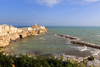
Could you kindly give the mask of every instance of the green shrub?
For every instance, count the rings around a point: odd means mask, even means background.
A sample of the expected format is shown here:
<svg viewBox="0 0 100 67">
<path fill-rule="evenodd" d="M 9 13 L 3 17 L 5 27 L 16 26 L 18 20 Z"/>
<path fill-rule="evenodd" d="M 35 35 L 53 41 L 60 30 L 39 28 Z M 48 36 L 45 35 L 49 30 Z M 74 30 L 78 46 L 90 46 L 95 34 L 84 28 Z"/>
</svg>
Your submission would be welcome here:
<svg viewBox="0 0 100 67">
<path fill-rule="evenodd" d="M 90 61 L 94 60 L 94 58 L 95 57 L 91 56 L 89 57 L 88 58 L 89 62 Z"/>
<path fill-rule="evenodd" d="M 52 58 L 40 57 L 40 56 L 36 58 L 32 57 L 28 57 L 27 55 L 19 55 L 19 57 L 13 56 L 9 56 L 3 55 L 1 52 L 0 55 L 0 67 L 79 67 L 77 65 L 79 64 L 74 63 L 69 62 L 71 61 L 63 61 L 58 59 Z"/>
</svg>

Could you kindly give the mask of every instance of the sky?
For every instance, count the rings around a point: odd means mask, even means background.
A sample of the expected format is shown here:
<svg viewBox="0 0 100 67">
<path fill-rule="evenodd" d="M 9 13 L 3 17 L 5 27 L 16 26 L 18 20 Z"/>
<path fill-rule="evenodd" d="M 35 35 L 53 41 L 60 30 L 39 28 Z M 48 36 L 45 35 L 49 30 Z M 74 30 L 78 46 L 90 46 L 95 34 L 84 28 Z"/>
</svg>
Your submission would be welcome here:
<svg viewBox="0 0 100 67">
<path fill-rule="evenodd" d="M 31 26 L 35 24 L 46 26 L 100 26 L 100 0 L 0 0 L 0 24 L 4 24 L 16 26 Z"/>
</svg>

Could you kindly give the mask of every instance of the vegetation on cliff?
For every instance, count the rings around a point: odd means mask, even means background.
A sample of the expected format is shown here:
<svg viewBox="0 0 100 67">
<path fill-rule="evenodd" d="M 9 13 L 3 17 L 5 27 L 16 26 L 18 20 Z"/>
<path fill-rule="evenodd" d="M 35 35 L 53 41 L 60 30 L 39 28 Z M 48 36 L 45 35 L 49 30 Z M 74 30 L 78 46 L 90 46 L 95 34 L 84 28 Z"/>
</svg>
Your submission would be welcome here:
<svg viewBox="0 0 100 67">
<path fill-rule="evenodd" d="M 3 55 L 1 52 L 0 55 L 0 67 L 84 67 L 80 65 L 82 64 L 79 65 L 78 63 L 72 63 L 69 61 L 64 61 L 57 59 L 56 59 L 53 57 L 48 58 L 44 57 L 37 56 L 37 58 L 35 58 L 32 56 L 30 57 L 26 55 L 13 56 L 9 55 L 10 56 Z"/>
</svg>

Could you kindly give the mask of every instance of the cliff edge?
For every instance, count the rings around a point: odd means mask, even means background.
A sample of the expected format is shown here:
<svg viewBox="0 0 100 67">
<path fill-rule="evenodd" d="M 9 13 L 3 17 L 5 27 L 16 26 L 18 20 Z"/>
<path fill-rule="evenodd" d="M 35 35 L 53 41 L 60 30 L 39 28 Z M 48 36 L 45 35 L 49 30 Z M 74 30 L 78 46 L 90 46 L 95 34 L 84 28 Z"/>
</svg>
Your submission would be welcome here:
<svg viewBox="0 0 100 67">
<path fill-rule="evenodd" d="M 43 34 L 47 32 L 47 29 L 43 26 L 38 25 L 34 25 L 31 27 L 21 28 L 17 28 L 12 26 L 6 25 L 0 25 L 0 47 L 4 47 L 8 45 L 10 45 L 8 44 L 12 41 L 14 41 L 20 38 L 23 38 L 36 35 L 39 34 Z"/>
</svg>

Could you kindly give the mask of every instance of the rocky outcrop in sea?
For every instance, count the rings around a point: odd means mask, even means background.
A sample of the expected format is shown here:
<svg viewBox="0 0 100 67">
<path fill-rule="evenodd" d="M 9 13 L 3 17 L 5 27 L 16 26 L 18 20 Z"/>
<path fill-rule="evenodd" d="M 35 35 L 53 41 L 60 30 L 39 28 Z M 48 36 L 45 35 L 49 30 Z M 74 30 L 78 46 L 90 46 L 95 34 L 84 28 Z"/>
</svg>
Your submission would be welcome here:
<svg viewBox="0 0 100 67">
<path fill-rule="evenodd" d="M 7 25 L 3 24 L 5 25 L 0 25 L 0 47 L 4 47 L 8 45 L 9 45 L 9 43 L 16 40 L 20 38 L 26 38 L 24 37 L 34 36 L 38 34 L 43 34 L 47 32 L 47 29 L 43 26 L 38 25 L 34 25 L 31 27 L 22 28 L 18 28 L 11 26 Z"/>
</svg>

